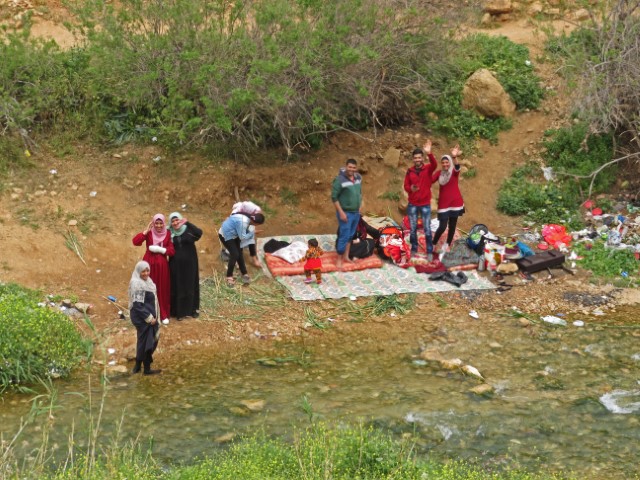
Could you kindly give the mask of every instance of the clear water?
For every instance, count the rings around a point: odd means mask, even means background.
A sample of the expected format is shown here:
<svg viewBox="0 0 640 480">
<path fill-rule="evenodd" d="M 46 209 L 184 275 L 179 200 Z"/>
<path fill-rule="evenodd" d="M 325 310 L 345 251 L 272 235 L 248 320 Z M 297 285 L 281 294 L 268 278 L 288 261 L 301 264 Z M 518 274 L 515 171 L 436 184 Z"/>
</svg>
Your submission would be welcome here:
<svg viewBox="0 0 640 480">
<path fill-rule="evenodd" d="M 309 421 L 301 406 L 305 395 L 317 416 L 329 420 L 352 421 L 364 419 L 398 434 L 412 433 L 419 451 L 443 459 L 466 458 L 489 466 L 514 461 L 525 467 L 573 473 L 582 478 L 628 478 L 637 474 L 640 455 L 640 345 L 637 330 L 594 327 L 594 319 L 584 318 L 586 327 L 521 327 L 515 319 L 483 314 L 480 320 L 461 318 L 415 319 L 408 327 L 389 318 L 387 335 L 368 337 L 368 324 L 363 324 L 352 334 L 324 333 L 312 346 L 274 344 L 271 349 L 222 357 L 191 349 L 180 363 L 172 365 L 159 377 L 123 376 L 111 380 L 101 431 L 105 438 L 115 433 L 122 419 L 122 439 L 153 437 L 153 452 L 166 462 L 187 462 L 222 445 L 216 440 L 225 435 L 248 433 L 260 428 L 273 435 L 290 435 L 293 426 Z M 51 442 L 64 449 L 73 427 L 78 448 L 87 440 L 80 433 L 89 415 L 87 379 L 80 378 L 60 383 Z M 455 371 L 448 371 L 416 357 L 421 347 L 437 350 L 444 358 L 459 358 L 479 369 L 496 391 L 492 397 L 481 397 L 469 392 L 479 381 Z M 17 431 L 19 420 L 29 409 L 28 397 L 9 394 L 0 405 L 0 427 L 5 439 Z M 25 453 L 39 444 L 41 432 L 34 426 L 23 433 L 18 447 Z M 264 410 L 251 413 L 241 405 L 243 400 L 265 400 Z M 262 366 L 255 360 L 266 357 L 294 359 L 272 367 Z M 95 413 L 102 388 L 95 384 L 92 390 Z M 615 315 L 634 318 L 633 310 Z M 597 321 L 613 323 L 613 319 L 600 317 Z"/>
</svg>

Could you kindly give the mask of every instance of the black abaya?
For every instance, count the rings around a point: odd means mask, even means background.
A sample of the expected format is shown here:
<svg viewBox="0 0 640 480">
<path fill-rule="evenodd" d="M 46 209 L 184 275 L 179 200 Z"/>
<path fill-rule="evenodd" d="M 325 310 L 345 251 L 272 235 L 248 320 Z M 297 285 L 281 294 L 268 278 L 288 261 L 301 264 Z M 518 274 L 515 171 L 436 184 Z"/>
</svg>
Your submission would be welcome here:
<svg viewBox="0 0 640 480">
<path fill-rule="evenodd" d="M 202 236 L 202 230 L 187 221 L 186 229 L 181 235 L 177 235 L 172 238 L 176 254 L 170 259 L 169 264 L 171 276 L 171 315 L 179 318 L 197 315 L 200 307 L 199 268 L 197 252 L 195 244 Z"/>
</svg>

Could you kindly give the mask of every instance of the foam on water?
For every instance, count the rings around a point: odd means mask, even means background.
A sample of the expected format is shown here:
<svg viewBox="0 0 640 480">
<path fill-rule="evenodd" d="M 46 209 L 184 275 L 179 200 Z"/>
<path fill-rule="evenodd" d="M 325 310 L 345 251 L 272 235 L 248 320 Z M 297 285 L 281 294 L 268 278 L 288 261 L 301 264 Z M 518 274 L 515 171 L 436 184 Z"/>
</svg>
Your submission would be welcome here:
<svg viewBox="0 0 640 480">
<path fill-rule="evenodd" d="M 631 391 L 619 390 L 615 390 L 615 391 L 602 395 L 599 400 L 606 409 L 612 413 L 617 414 L 629 414 L 640 410 L 640 401 L 632 402 L 627 402 L 622 405 L 619 403 L 624 399 L 630 397 L 636 397 L 640 400 L 640 390 Z"/>
</svg>

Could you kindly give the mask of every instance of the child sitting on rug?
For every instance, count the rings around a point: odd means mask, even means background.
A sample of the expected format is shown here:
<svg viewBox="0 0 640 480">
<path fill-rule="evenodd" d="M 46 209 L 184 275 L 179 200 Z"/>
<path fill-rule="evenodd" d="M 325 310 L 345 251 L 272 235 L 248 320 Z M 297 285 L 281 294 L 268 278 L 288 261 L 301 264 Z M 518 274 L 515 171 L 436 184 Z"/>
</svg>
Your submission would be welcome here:
<svg viewBox="0 0 640 480">
<path fill-rule="evenodd" d="M 308 240 L 308 249 L 302 261 L 306 260 L 304 267 L 305 278 L 304 282 L 308 284 L 312 282 L 311 273 L 315 274 L 317 284 L 322 284 L 321 274 L 322 262 L 320 257 L 323 255 L 324 251 L 319 246 L 317 239 L 313 238 Z"/>
</svg>

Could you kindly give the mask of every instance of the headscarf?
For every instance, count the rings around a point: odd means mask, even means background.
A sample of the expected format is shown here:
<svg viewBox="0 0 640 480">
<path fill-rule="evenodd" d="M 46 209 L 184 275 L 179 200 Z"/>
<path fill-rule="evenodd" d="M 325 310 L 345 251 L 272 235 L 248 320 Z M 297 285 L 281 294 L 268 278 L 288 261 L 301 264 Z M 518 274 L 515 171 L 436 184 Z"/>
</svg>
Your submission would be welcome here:
<svg viewBox="0 0 640 480">
<path fill-rule="evenodd" d="M 148 262 L 144 261 L 139 261 L 136 265 L 132 274 L 128 289 L 129 301 L 128 307 L 130 311 L 133 306 L 133 302 L 137 302 L 144 303 L 145 297 L 145 292 L 150 292 L 156 295 L 156 286 L 149 276 L 146 281 L 142 279 L 140 275 L 144 270 L 149 269 L 150 271 L 150 266 Z"/>
<path fill-rule="evenodd" d="M 449 167 L 448 170 L 442 169 L 438 178 L 438 183 L 442 186 L 446 185 L 450 180 L 453 172 L 454 167 L 452 158 L 448 155 L 443 155 L 440 160 L 449 159 Z"/>
<path fill-rule="evenodd" d="M 187 228 L 186 224 L 188 219 L 184 219 L 179 212 L 174 212 L 169 215 L 170 223 L 169 231 L 170 229 L 172 240 L 176 236 L 180 236 L 185 232 Z M 179 218 L 179 227 L 176 229 L 174 229 L 171 223 L 174 218 Z"/>
<path fill-rule="evenodd" d="M 163 214 L 157 213 L 153 218 L 153 227 L 151 228 L 153 243 L 155 245 L 162 245 L 163 242 L 166 236 L 167 231 L 166 222 L 165 218 Z M 163 228 L 160 233 L 157 233 L 155 226 L 155 222 L 159 219 L 163 221 Z"/>
</svg>

